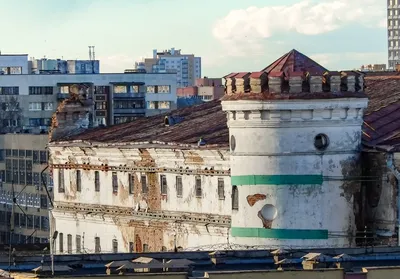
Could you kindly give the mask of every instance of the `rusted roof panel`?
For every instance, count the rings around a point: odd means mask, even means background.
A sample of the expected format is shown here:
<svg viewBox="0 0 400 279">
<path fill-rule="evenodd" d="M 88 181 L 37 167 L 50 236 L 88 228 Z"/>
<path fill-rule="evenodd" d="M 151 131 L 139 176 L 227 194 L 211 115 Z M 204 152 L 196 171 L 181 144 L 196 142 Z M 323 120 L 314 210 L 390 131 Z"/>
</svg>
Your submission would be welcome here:
<svg viewBox="0 0 400 279">
<path fill-rule="evenodd" d="M 262 70 L 268 73 L 279 72 L 304 72 L 321 73 L 328 71 L 328 70 L 310 58 L 305 55 L 294 49 L 293 49 Z"/>
<path fill-rule="evenodd" d="M 221 103 L 218 99 L 203 104 L 176 110 L 171 113 L 138 119 L 132 122 L 106 127 L 101 127 L 88 130 L 78 135 L 60 139 L 57 141 L 68 141 L 77 140 L 108 143 L 150 142 L 156 142 L 184 144 L 190 145 L 197 144 L 201 137 L 206 143 L 206 146 L 228 146 L 229 140 L 229 131 L 228 133 L 226 114 L 222 110 Z M 174 125 L 166 127 L 164 123 L 165 116 L 178 116 L 183 118 L 183 121 Z"/>
<path fill-rule="evenodd" d="M 250 78 L 259 78 L 263 75 L 265 74 L 266 76 L 266 73 L 264 72 L 252 72 L 250 76 Z"/>
<path fill-rule="evenodd" d="M 241 72 L 234 76 L 236 79 L 239 78 L 245 78 L 246 76 L 250 76 L 251 73 L 249 72 Z"/>
<path fill-rule="evenodd" d="M 234 72 L 232 73 L 231 73 L 223 77 L 224 78 L 231 78 L 237 75 L 239 73 Z"/>
<path fill-rule="evenodd" d="M 396 73 L 390 75 L 387 73 L 382 73 L 382 75 L 368 74 L 365 79 L 366 85 L 366 89 L 365 91 L 369 98 L 369 105 L 364 118 L 363 133 L 363 143 L 368 146 L 381 147 L 385 149 L 397 149 L 400 144 L 400 76 Z"/>
</svg>

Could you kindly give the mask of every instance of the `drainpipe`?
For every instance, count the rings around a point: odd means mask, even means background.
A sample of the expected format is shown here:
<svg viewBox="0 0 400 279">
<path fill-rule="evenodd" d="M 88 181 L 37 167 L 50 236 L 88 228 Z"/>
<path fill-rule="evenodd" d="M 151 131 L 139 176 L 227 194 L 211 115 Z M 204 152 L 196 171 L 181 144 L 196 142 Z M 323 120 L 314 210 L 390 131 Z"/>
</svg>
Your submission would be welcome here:
<svg viewBox="0 0 400 279">
<path fill-rule="evenodd" d="M 386 163 L 387 161 L 387 166 L 392 172 L 395 177 L 396 177 L 397 181 L 397 207 L 398 231 L 398 246 L 400 246 L 400 191 L 399 187 L 400 179 L 400 172 L 396 167 L 394 163 L 394 158 L 393 153 L 388 153 L 387 156 Z"/>
</svg>

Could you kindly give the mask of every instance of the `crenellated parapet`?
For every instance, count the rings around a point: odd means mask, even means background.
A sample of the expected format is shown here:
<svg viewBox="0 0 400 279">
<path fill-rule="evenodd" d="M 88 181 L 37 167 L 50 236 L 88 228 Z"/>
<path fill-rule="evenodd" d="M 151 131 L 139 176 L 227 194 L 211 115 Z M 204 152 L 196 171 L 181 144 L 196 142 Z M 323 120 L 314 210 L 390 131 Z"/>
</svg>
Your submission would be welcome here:
<svg viewBox="0 0 400 279">
<path fill-rule="evenodd" d="M 273 72 L 269 73 L 265 72 L 241 73 L 233 73 L 225 77 L 226 81 L 226 94 L 230 95 L 244 93 L 264 93 L 277 94 L 320 93 L 355 93 L 364 91 L 364 77 L 361 73 L 348 71 L 339 72 L 335 71 L 322 73 L 316 73 L 304 71 L 294 72 Z"/>
</svg>

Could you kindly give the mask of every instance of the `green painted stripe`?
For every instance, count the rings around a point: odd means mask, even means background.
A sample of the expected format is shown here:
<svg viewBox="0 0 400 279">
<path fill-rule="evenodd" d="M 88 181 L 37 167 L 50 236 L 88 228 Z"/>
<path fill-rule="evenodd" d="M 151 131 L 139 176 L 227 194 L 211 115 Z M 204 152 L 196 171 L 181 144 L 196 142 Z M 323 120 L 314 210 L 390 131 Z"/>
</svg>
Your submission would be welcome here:
<svg viewBox="0 0 400 279">
<path fill-rule="evenodd" d="M 243 176 L 231 176 L 231 181 L 232 185 L 291 185 L 308 185 L 313 184 L 322 185 L 323 181 L 323 175 L 245 175 Z"/>
<path fill-rule="evenodd" d="M 231 235 L 235 237 L 244 237 L 263 238 L 286 239 L 328 239 L 328 230 L 313 230 L 291 229 L 275 229 L 253 228 L 249 228 L 231 227 Z"/>
</svg>

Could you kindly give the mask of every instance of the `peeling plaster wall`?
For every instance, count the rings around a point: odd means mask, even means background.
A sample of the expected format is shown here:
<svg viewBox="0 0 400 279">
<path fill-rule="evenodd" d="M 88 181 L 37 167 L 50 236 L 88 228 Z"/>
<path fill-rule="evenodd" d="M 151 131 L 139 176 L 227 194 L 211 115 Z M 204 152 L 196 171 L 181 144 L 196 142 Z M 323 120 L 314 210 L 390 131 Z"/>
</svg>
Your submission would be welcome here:
<svg viewBox="0 0 400 279">
<path fill-rule="evenodd" d="M 94 237 L 100 237 L 102 252 L 112 252 L 112 239 L 118 240 L 118 249 L 122 252 L 129 252 L 129 243 L 133 242 L 135 251 L 142 252 L 144 243 L 148 245 L 150 251 L 174 250 L 179 247 L 187 249 L 208 245 L 226 244 L 228 240 L 231 210 L 231 189 L 229 173 L 229 154 L 227 150 L 190 150 L 122 147 L 100 148 L 51 146 L 49 150 L 54 182 L 54 199 L 55 207 L 53 211 L 56 229 L 64 235 L 64 250 L 66 250 L 66 236 L 70 233 L 73 237 L 73 247 L 75 247 L 75 236 L 85 234 L 85 246 L 90 253 L 94 251 Z M 60 167 L 64 169 L 64 193 L 58 191 Z M 201 177 L 202 196 L 197 198 L 195 184 L 197 176 Z M 112 172 L 118 173 L 118 193 L 113 193 Z M 167 195 L 161 194 L 161 175 L 165 175 L 167 183 Z M 224 180 L 224 200 L 218 196 L 218 180 Z M 182 196 L 177 195 L 176 176 L 182 177 Z M 77 191 L 76 176 L 76 169 L 81 170 L 81 192 Z M 95 192 L 95 171 L 99 171 L 100 191 Z M 141 180 L 142 175 L 146 176 L 148 192 L 143 194 Z M 133 194 L 129 190 L 129 174 L 134 175 Z"/>
<path fill-rule="evenodd" d="M 231 142 L 231 171 L 232 185 L 238 181 L 239 209 L 232 212 L 232 224 L 233 242 L 245 245 L 264 245 L 270 247 L 339 247 L 355 245 L 356 217 L 360 212 L 354 201 L 354 195 L 360 191 L 360 182 L 353 179 L 360 176 L 359 155 L 363 110 L 367 104 L 367 100 L 300 100 L 263 102 L 259 101 L 226 101 L 222 103 L 223 108 L 228 114 L 228 124 Z M 317 134 L 325 134 L 329 140 L 329 146 L 323 151 L 317 151 L 314 145 L 314 139 Z M 268 220 L 260 218 L 261 210 L 266 205 L 265 215 L 270 215 Z M 260 195 L 257 202 L 252 201 L 254 195 Z M 321 182 L 312 180 L 321 179 Z"/>
<path fill-rule="evenodd" d="M 67 235 L 72 234 L 72 253 L 76 253 L 76 235 L 81 236 L 81 243 L 82 251 L 89 253 L 95 253 L 95 237 L 100 237 L 101 253 L 113 253 L 113 239 L 117 240 L 118 244 L 118 252 L 130 252 L 130 242 L 133 243 L 133 248 L 135 252 L 143 252 L 143 245 L 147 243 L 149 251 L 154 252 L 159 252 L 163 250 L 172 251 L 176 248 L 196 248 L 206 245 L 226 243 L 229 229 L 213 226 L 207 226 L 200 224 L 183 224 L 167 222 L 162 220 L 138 219 L 127 216 L 102 216 L 101 214 L 92 216 L 76 213 L 72 213 L 55 211 L 54 216 L 56 220 L 56 230 L 63 234 L 64 249 L 64 253 L 67 253 Z M 59 254 L 59 240 L 57 238 L 55 252 Z"/>
<path fill-rule="evenodd" d="M 386 154 L 382 152 L 363 152 L 363 175 L 371 178 L 366 181 L 362 184 L 365 188 L 365 225 L 370 229 L 395 233 L 396 220 L 397 216 L 397 196 L 398 182 L 391 170 L 387 167 L 386 158 Z M 395 161 L 399 160 L 399 154 L 395 153 Z"/>
<path fill-rule="evenodd" d="M 55 188 L 55 202 L 74 202 L 88 204 L 100 204 L 110 206 L 135 207 L 140 201 L 145 200 L 149 209 L 160 210 L 174 210 L 225 215 L 230 215 L 231 210 L 231 191 L 229 175 L 201 175 L 202 187 L 202 198 L 195 197 L 195 188 L 196 174 L 186 174 L 163 172 L 164 168 L 180 170 L 180 169 L 199 170 L 214 168 L 215 171 L 229 171 L 229 157 L 226 151 L 213 151 L 209 150 L 199 151 L 164 149 L 166 150 L 148 149 L 150 150 L 107 148 L 94 149 L 74 147 L 69 148 L 57 147 L 50 147 L 51 165 L 71 163 L 71 169 L 64 169 L 65 193 L 58 193 L 58 168 L 53 167 L 53 176 Z M 99 170 L 100 192 L 95 192 L 95 170 L 89 166 L 99 166 L 106 163 L 110 167 L 129 167 L 144 168 L 141 172 L 123 171 L 117 171 L 118 181 L 118 193 L 113 193 L 112 182 L 112 170 L 104 171 Z M 75 165 L 90 164 L 84 169 L 80 168 L 81 172 L 81 192 L 76 191 L 76 172 Z M 225 188 L 225 200 L 220 200 L 218 196 L 218 179 L 223 179 Z M 166 196 L 161 195 L 160 175 L 166 175 L 168 189 Z M 183 193 L 182 197 L 177 197 L 176 180 L 177 175 L 182 177 Z M 146 174 L 149 190 L 148 194 L 142 194 L 141 176 Z M 135 176 L 134 194 L 129 194 L 129 173 Z M 148 172 L 145 168 L 157 168 L 157 171 Z"/>
</svg>

